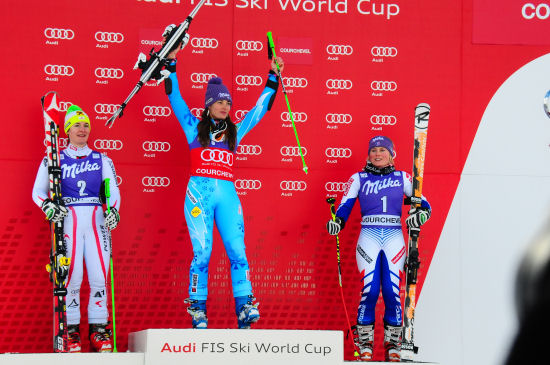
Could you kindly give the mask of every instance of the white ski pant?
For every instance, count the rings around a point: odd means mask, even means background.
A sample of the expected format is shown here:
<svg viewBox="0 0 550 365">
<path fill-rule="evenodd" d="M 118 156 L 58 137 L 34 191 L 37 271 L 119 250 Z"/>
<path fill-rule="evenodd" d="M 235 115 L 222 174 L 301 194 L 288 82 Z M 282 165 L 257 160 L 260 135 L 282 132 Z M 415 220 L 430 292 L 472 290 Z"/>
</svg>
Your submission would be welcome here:
<svg viewBox="0 0 550 365">
<path fill-rule="evenodd" d="M 90 290 L 90 295 L 88 305 L 88 323 L 107 323 L 109 315 L 107 305 L 106 279 L 108 274 L 111 250 L 109 233 L 104 224 L 103 210 L 101 206 L 68 206 L 69 213 L 64 222 L 64 241 L 67 246 L 67 256 L 71 258 L 68 278 L 66 303 L 67 323 L 71 325 L 80 323 L 80 290 L 83 277 L 83 262 L 85 262 Z"/>
<path fill-rule="evenodd" d="M 356 257 L 358 268 L 361 274 L 363 284 L 362 295 L 358 310 L 357 323 L 361 325 L 370 325 L 375 323 L 375 308 L 381 289 L 385 307 L 384 322 L 393 326 L 401 326 L 402 314 L 400 295 L 400 282 L 406 256 L 406 249 L 402 231 L 400 227 L 385 228 L 363 227 L 358 240 L 356 251 Z"/>
</svg>

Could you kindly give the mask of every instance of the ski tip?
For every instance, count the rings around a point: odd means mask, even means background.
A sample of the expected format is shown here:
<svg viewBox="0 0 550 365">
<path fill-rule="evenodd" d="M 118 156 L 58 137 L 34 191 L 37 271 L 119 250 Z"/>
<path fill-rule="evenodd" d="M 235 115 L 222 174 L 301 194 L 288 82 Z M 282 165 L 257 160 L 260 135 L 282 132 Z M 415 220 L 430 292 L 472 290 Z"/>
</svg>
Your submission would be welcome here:
<svg viewBox="0 0 550 365">
<path fill-rule="evenodd" d="M 430 105 L 426 103 L 421 103 L 416 106 L 415 111 L 415 128 L 420 129 L 426 129 L 428 128 L 428 124 L 430 113 Z"/>
<path fill-rule="evenodd" d="M 303 170 L 307 176 L 308 173 L 308 168 L 309 167 L 305 166 L 304 165 Z"/>
</svg>

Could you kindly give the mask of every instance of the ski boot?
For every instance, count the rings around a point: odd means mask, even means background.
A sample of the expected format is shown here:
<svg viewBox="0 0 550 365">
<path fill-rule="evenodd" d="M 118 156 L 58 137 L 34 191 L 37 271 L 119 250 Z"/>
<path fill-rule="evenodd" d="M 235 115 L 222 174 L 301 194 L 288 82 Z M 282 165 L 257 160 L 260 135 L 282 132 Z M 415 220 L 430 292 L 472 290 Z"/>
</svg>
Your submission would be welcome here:
<svg viewBox="0 0 550 365">
<path fill-rule="evenodd" d="M 90 348 L 92 352 L 99 352 L 101 353 L 112 352 L 113 346 L 111 335 L 111 331 L 107 327 L 107 323 L 102 324 L 89 324 L 89 332 Z"/>
<path fill-rule="evenodd" d="M 192 325 L 194 329 L 206 329 L 208 324 L 207 314 L 206 309 L 206 300 L 195 300 L 190 298 L 186 298 L 183 302 L 189 304 L 187 311 L 191 316 L 192 320 Z"/>
<path fill-rule="evenodd" d="M 235 303 L 236 312 L 238 323 L 238 329 L 250 329 L 250 325 L 256 322 L 260 319 L 260 315 L 257 306 L 258 308 L 259 303 L 254 303 L 255 299 L 252 295 L 247 296 L 235 297 Z"/>
<path fill-rule="evenodd" d="M 69 325 L 67 326 L 68 336 L 68 351 L 72 353 L 80 353 L 81 351 L 81 346 L 80 331 L 78 323 L 77 325 Z"/>
<path fill-rule="evenodd" d="M 384 339 L 385 357 L 385 361 L 394 362 L 400 362 L 401 360 L 400 351 L 401 353 L 401 346 L 402 326 L 392 326 L 388 324 L 384 324 Z"/>
<path fill-rule="evenodd" d="M 360 325 L 358 324 L 355 328 L 354 334 L 356 335 L 355 340 L 354 338 L 356 344 L 359 349 L 361 361 L 372 361 L 373 357 L 374 330 L 374 324 L 370 325 Z"/>
</svg>

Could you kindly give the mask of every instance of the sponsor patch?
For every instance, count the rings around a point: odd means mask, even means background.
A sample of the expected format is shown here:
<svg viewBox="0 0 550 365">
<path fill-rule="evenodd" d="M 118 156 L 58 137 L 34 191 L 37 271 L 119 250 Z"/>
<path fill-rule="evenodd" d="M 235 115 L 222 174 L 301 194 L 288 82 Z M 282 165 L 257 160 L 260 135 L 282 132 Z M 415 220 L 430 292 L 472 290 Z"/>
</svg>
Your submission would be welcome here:
<svg viewBox="0 0 550 365">
<path fill-rule="evenodd" d="M 198 207 L 196 207 L 191 210 L 191 215 L 196 218 L 198 216 L 202 213 L 201 209 Z"/>
</svg>

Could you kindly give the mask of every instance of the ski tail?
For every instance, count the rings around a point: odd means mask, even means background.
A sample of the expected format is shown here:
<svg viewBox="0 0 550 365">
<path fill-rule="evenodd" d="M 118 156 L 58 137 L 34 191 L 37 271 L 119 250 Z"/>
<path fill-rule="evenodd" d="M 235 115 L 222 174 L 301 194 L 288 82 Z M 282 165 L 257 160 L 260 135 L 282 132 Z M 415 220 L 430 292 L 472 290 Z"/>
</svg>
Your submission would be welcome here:
<svg viewBox="0 0 550 365">
<path fill-rule="evenodd" d="M 414 343 L 414 320 L 417 296 L 416 298 L 417 273 L 420 263 L 418 249 L 418 240 L 420 229 L 409 229 L 408 248 L 408 252 L 406 266 L 405 309 L 404 308 L 401 359 L 404 361 L 412 361 L 414 354 L 418 353 L 418 348 Z M 411 207 L 420 207 L 422 200 L 422 194 L 425 156 L 426 150 L 428 126 L 430 111 L 430 106 L 425 103 L 419 103 L 415 108 L 414 145 L 412 184 Z"/>
<path fill-rule="evenodd" d="M 66 247 L 63 238 L 63 222 L 51 222 L 51 240 L 50 263 L 47 268 L 50 273 L 53 284 L 53 352 L 68 352 L 68 340 L 65 297 L 67 293 L 66 284 L 70 260 L 66 256 Z M 49 181 L 49 195 L 52 200 L 58 204 L 61 204 L 61 176 L 59 142 L 59 108 L 57 102 L 57 94 L 52 91 L 42 97 L 42 107 L 44 120 L 47 150 L 47 154 Z"/>
</svg>

